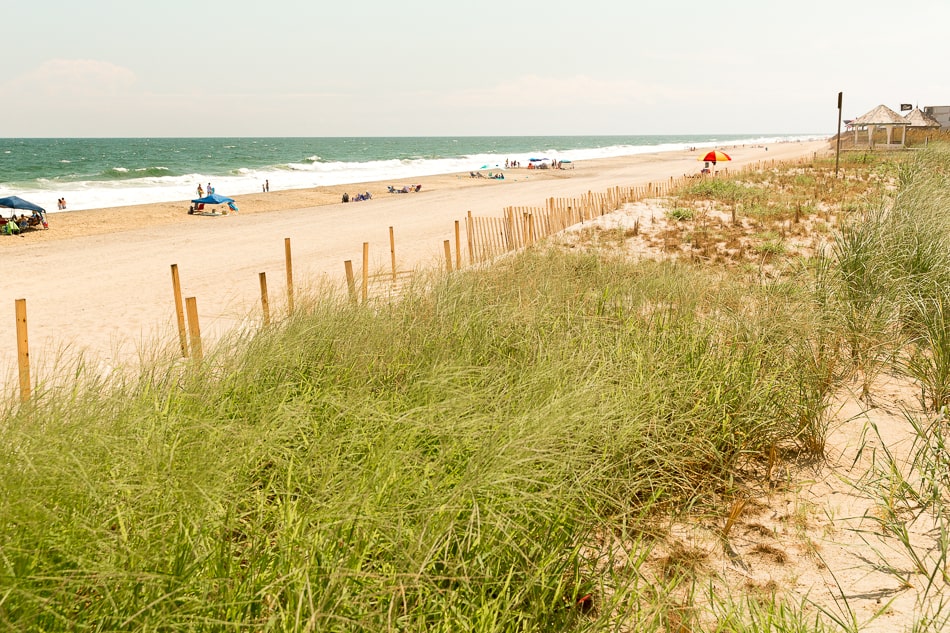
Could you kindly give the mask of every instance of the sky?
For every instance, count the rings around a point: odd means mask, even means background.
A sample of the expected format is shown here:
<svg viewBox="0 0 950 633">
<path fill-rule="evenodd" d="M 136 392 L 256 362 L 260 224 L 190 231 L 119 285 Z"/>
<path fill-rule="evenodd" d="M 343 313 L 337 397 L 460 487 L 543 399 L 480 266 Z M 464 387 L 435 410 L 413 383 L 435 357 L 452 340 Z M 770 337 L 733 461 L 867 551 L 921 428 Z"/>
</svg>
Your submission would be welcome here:
<svg viewBox="0 0 950 633">
<path fill-rule="evenodd" d="M 811 0 L 772 2 L 765 0 L 506 0 L 502 2 L 410 0 L 159 0 L 152 2 L 89 0 L 16 0 L 5 7 L 0 76 L 0 137 L 390 136 L 834 133 L 838 125 L 837 94 L 842 91 L 844 119 L 856 117 L 880 104 L 950 105 L 950 86 L 945 69 L 945 35 L 950 16 L 948 0 L 887 1 Z"/>
</svg>

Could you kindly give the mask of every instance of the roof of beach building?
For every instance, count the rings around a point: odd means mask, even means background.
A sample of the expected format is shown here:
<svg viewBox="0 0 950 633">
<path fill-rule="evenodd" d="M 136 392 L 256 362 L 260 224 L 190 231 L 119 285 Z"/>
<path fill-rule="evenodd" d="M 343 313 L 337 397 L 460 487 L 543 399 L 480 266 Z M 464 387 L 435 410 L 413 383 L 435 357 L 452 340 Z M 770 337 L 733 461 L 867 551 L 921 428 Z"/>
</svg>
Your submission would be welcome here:
<svg viewBox="0 0 950 633">
<path fill-rule="evenodd" d="M 851 124 L 852 126 L 875 125 L 910 125 L 910 122 L 893 110 L 882 104 L 854 120 Z"/>
<path fill-rule="evenodd" d="M 922 111 L 918 108 L 915 108 L 904 117 L 911 127 L 940 127 L 941 125 L 938 121 L 928 114 Z"/>
</svg>

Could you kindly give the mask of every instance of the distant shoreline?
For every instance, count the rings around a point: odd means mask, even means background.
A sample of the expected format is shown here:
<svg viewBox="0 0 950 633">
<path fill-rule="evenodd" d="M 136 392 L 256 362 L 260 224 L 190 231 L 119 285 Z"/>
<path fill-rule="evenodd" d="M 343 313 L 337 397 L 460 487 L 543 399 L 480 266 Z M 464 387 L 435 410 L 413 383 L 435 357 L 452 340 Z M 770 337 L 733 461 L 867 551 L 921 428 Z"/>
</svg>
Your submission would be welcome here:
<svg viewBox="0 0 950 633">
<path fill-rule="evenodd" d="M 694 150 L 673 150 L 572 162 L 573 169 L 528 169 L 524 167 L 505 170 L 506 180 L 490 181 L 470 178 L 469 171 L 417 177 L 411 180 L 382 180 L 297 189 L 273 189 L 267 193 L 262 192 L 230 196 L 235 200 L 241 215 L 268 214 L 284 210 L 322 207 L 327 205 L 340 204 L 344 192 L 353 195 L 369 191 L 374 199 L 367 202 L 349 204 L 375 204 L 381 199 L 393 197 L 386 189 L 390 185 L 400 187 L 407 184 L 422 184 L 422 191 L 412 199 L 420 202 L 434 191 L 458 191 L 460 195 L 472 188 L 512 186 L 517 183 L 567 180 L 580 173 L 584 174 L 630 164 L 662 161 L 694 157 L 698 152 Z M 26 239 L 38 242 L 53 241 L 83 236 L 194 222 L 197 218 L 187 214 L 191 199 L 197 196 L 196 192 L 189 198 L 168 202 L 161 202 L 92 209 L 59 211 L 48 213 L 50 227 L 49 231 L 32 231 L 26 234 Z M 760 149 L 766 146 L 751 145 L 719 146 L 729 151 L 741 148 L 748 150 Z M 6 240 L 0 239 L 0 251 L 8 245 Z M 766 159 L 767 151 L 762 151 L 762 157 Z M 728 163 L 719 167 L 728 169 Z"/>
<path fill-rule="evenodd" d="M 186 200 L 197 196 L 197 185 L 213 183 L 217 192 L 228 196 L 256 194 L 269 180 L 272 190 L 307 189 L 464 173 L 485 164 L 503 164 L 507 158 L 525 163 L 534 156 L 583 161 L 698 148 L 775 143 L 815 136 L 811 135 L 644 135 L 636 136 L 510 137 L 401 137 L 314 139 L 303 138 L 139 139 L 74 139 L 0 140 L 0 195 L 18 195 L 46 208 L 49 213 L 58 213 L 57 200 L 65 196 L 69 210 L 87 210 Z"/>
</svg>

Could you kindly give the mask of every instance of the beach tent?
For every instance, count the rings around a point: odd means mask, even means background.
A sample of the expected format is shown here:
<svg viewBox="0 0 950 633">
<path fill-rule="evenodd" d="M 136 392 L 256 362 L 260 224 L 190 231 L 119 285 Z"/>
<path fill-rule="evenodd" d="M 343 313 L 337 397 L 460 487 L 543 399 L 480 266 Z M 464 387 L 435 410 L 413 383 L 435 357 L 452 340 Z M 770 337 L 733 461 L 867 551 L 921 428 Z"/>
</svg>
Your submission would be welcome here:
<svg viewBox="0 0 950 633">
<path fill-rule="evenodd" d="M 204 197 L 192 200 L 190 201 L 196 204 L 217 204 L 234 203 L 234 199 L 215 193 Z"/>
<path fill-rule="evenodd" d="M 212 205 L 227 204 L 230 210 L 234 211 L 238 211 L 238 208 L 233 199 L 216 193 L 201 198 L 193 199 L 192 202 L 196 204 L 193 208 L 189 210 L 189 215 L 195 211 L 201 212 L 204 208 L 204 205 Z"/>
<path fill-rule="evenodd" d="M 49 228 L 45 213 L 45 209 L 37 205 L 16 196 L 9 196 L 11 197 L 0 198 L 0 208 L 6 208 L 23 211 L 27 210 L 31 211 L 31 216 L 28 221 L 27 227 L 37 227 L 41 225 L 46 229 Z M 15 217 L 15 212 L 10 215 Z"/>
<path fill-rule="evenodd" d="M 18 210 L 26 210 L 45 213 L 45 209 L 37 205 L 22 199 L 17 196 L 9 196 L 11 197 L 0 198 L 0 207 Z"/>
</svg>

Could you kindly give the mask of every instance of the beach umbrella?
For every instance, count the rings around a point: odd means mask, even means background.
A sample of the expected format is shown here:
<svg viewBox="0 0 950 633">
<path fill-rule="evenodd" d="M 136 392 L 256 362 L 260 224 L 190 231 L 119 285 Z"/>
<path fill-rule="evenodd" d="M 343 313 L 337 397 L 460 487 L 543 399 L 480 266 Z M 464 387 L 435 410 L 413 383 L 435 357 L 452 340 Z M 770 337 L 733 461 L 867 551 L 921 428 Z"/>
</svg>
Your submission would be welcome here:
<svg viewBox="0 0 950 633">
<path fill-rule="evenodd" d="M 0 198 L 0 207 L 18 210 L 27 210 L 45 213 L 45 209 L 39 206 L 22 199 L 17 196 L 9 196 L 11 197 Z"/>
<path fill-rule="evenodd" d="M 731 157 L 723 152 L 718 150 L 713 150 L 697 158 L 698 161 L 712 162 L 714 163 L 724 161 L 730 161 Z"/>
</svg>

